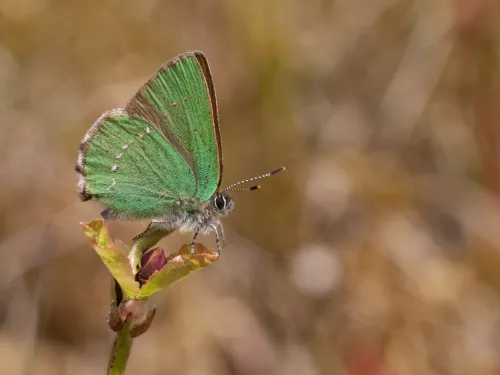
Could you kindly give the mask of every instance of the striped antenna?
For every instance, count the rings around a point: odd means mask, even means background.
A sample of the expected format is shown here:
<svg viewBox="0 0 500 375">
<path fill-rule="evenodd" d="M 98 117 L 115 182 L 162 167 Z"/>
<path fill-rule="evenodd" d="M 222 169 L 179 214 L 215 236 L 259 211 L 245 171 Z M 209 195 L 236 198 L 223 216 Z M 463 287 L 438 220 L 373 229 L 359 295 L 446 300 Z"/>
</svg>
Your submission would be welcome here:
<svg viewBox="0 0 500 375">
<path fill-rule="evenodd" d="M 246 188 L 234 188 L 234 187 L 239 185 L 245 183 L 260 179 L 266 178 L 281 172 L 285 170 L 285 166 L 278 169 L 268 173 L 255 177 L 237 182 L 237 183 L 232 184 L 223 191 L 238 191 L 257 190 L 261 189 L 262 185 L 256 185 Z"/>
</svg>

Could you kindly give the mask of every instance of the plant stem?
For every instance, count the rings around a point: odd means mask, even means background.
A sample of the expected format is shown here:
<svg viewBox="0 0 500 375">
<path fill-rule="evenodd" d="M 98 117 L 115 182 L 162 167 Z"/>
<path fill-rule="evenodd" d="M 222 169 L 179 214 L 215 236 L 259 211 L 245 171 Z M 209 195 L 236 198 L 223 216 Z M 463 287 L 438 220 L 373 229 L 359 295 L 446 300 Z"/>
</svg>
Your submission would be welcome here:
<svg viewBox="0 0 500 375">
<path fill-rule="evenodd" d="M 164 237 L 168 235 L 173 232 L 156 225 L 152 221 L 145 231 L 135 238 L 128 255 L 133 272 L 135 274 L 139 271 L 141 258 L 145 251 L 149 249 L 153 246 Z"/>
<path fill-rule="evenodd" d="M 111 351 L 108 367 L 107 375 L 120 375 L 124 374 L 132 346 L 133 339 L 131 335 L 131 322 L 126 320 L 124 325 L 120 331 L 118 331 L 114 344 Z M 172 232 L 164 229 L 151 223 L 145 231 L 135 239 L 129 251 L 128 257 L 134 274 L 138 273 L 140 266 L 141 258 L 144 253 L 153 246 L 162 238 Z M 112 291 L 112 299 L 116 297 Z"/>
<path fill-rule="evenodd" d="M 118 332 L 112 349 L 108 366 L 107 375 L 120 375 L 124 374 L 127 363 L 131 350 L 133 340 L 130 334 L 130 322 L 127 322 L 122 329 Z"/>
</svg>

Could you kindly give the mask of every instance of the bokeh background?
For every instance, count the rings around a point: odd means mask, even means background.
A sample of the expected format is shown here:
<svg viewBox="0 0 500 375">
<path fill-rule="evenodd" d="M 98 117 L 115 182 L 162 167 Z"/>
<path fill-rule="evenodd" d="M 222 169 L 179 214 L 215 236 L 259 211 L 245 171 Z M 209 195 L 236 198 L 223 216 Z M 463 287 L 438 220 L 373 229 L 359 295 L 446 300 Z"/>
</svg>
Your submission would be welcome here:
<svg viewBox="0 0 500 375">
<path fill-rule="evenodd" d="M 78 222 L 99 216 L 99 204 L 78 201 L 74 168 L 78 145 L 86 130 L 104 110 L 123 106 L 145 79 L 165 61 L 182 52 L 203 49 L 211 64 L 218 96 L 225 161 L 224 185 L 286 165 L 287 172 L 262 182 L 263 191 L 235 193 L 236 209 L 225 221 L 228 240 L 220 261 L 153 298 L 159 310 L 151 330 L 135 341 L 127 374 L 251 375 L 351 375 L 500 374 L 500 113 L 499 102 L 500 4 L 494 0 L 297 0 L 277 1 L 191 0 L 187 1 L 133 0 L 0 0 L 0 374 L 102 374 L 114 336 L 105 323 L 109 302 L 109 275 L 83 234 Z M 148 224 L 115 222 L 109 224 L 113 235 L 127 243 Z M 160 242 L 168 253 L 191 240 L 191 236 L 175 234 Z M 200 239 L 213 247 L 214 237 Z"/>
</svg>

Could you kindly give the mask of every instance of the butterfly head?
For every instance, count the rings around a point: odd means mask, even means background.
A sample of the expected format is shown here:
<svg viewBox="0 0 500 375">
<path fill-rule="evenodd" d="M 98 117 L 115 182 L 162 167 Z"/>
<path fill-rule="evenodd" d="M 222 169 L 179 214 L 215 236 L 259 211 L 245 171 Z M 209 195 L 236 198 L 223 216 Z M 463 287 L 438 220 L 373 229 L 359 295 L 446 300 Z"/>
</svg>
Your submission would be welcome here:
<svg viewBox="0 0 500 375">
<path fill-rule="evenodd" d="M 220 192 L 217 192 L 212 201 L 213 205 L 219 214 L 224 215 L 226 215 L 233 210 L 234 206 L 234 202 L 231 196 L 224 191 Z"/>
</svg>

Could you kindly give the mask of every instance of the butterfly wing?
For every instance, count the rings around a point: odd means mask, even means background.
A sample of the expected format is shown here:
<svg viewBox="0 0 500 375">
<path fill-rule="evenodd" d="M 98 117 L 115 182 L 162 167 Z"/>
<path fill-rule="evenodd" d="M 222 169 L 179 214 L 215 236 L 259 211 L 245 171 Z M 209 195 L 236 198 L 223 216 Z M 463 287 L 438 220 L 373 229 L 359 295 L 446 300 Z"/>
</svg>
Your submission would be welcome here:
<svg viewBox="0 0 500 375">
<path fill-rule="evenodd" d="M 80 195 L 84 201 L 94 197 L 110 209 L 108 213 L 112 211 L 114 216 L 144 218 L 161 216 L 179 200 L 190 198 L 194 193 L 194 175 L 182 156 L 161 134 L 148 123 L 140 119 L 132 118 L 124 110 L 113 110 L 104 113 L 91 128 L 80 145 L 79 157 L 76 169 L 80 176 Z"/>
<path fill-rule="evenodd" d="M 105 112 L 89 130 L 82 141 L 76 169 L 80 177 L 80 194 L 83 200 L 95 197 L 108 207 L 108 216 L 142 218 L 159 217 L 175 207 L 178 201 L 196 198 L 202 202 L 208 200 L 218 188 L 222 171 L 222 158 L 214 89 L 208 65 L 200 52 L 183 54 L 168 62 L 155 73 L 138 92 L 124 109 Z"/>
<path fill-rule="evenodd" d="M 139 118 L 153 125 L 173 146 L 183 157 L 190 168 L 195 178 L 195 191 L 193 197 L 203 202 L 211 198 L 220 185 L 222 173 L 222 162 L 221 143 L 215 93 L 212 77 L 206 60 L 202 52 L 191 52 L 179 56 L 168 62 L 139 90 L 126 107 L 126 111 L 133 117 Z"/>
</svg>

